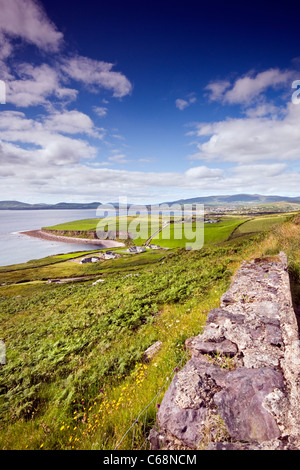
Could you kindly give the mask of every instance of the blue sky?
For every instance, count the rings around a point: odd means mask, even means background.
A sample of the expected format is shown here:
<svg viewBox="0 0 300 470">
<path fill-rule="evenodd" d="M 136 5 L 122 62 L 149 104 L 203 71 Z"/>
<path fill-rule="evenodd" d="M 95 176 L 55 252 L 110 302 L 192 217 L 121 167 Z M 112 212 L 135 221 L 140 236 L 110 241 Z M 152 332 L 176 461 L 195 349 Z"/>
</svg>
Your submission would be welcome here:
<svg viewBox="0 0 300 470">
<path fill-rule="evenodd" d="M 117 201 L 120 196 L 137 203 L 151 203 L 216 194 L 254 193 L 299 196 L 300 107 L 292 102 L 292 82 L 300 79 L 299 12 L 292 2 L 270 7 L 265 2 L 214 2 L 210 6 L 201 1 L 114 1 L 0 0 L 0 79 L 6 83 L 6 104 L 0 105 L 0 200 L 18 199 L 27 202 L 66 202 Z"/>
</svg>

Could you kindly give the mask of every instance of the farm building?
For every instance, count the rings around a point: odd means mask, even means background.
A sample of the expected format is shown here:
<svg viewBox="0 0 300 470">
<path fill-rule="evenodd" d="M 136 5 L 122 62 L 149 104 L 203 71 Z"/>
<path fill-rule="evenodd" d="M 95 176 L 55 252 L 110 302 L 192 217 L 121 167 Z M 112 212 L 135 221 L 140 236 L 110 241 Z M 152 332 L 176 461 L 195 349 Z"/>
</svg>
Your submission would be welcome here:
<svg viewBox="0 0 300 470">
<path fill-rule="evenodd" d="M 105 260 L 109 260 L 118 258 L 119 256 L 118 254 L 111 252 L 106 252 L 104 253 L 102 258 Z"/>
<path fill-rule="evenodd" d="M 98 257 L 92 257 L 90 258 L 85 258 L 81 260 L 80 264 L 87 264 L 96 263 L 100 261 L 100 258 Z"/>
<path fill-rule="evenodd" d="M 127 250 L 128 253 L 142 253 L 146 252 L 146 248 L 144 247 L 134 246 L 136 247 L 132 247 Z"/>
</svg>

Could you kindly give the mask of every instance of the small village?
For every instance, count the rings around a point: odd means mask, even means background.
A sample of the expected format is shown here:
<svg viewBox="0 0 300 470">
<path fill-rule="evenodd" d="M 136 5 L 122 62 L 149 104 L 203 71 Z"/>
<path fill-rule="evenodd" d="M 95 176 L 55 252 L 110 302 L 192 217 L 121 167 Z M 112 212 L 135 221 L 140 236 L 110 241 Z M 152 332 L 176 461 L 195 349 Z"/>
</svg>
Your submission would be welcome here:
<svg viewBox="0 0 300 470">
<path fill-rule="evenodd" d="M 83 258 L 80 262 L 80 264 L 88 264 L 97 263 L 102 261 L 113 260 L 117 259 L 121 257 L 121 254 L 112 251 L 108 251 L 103 253 L 93 255 L 92 257 L 87 257 Z M 156 250 L 165 249 L 157 245 L 156 245 L 150 244 L 152 245 L 142 246 L 135 246 L 131 247 L 126 250 L 126 253 L 135 254 L 139 254 L 144 253 L 148 250 Z"/>
</svg>

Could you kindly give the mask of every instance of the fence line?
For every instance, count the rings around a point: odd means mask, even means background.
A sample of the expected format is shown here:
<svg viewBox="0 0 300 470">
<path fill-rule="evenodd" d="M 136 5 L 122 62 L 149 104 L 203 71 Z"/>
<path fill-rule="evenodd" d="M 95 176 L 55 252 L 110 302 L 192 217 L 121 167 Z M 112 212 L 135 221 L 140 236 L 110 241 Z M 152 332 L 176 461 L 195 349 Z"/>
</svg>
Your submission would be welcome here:
<svg viewBox="0 0 300 470">
<path fill-rule="evenodd" d="M 126 437 L 133 428 L 135 432 L 135 428 L 135 427 L 142 415 L 147 412 L 149 408 L 159 396 L 169 382 L 173 376 L 178 371 L 180 367 L 187 355 L 186 351 L 183 357 L 182 357 L 180 361 L 173 370 L 169 377 L 166 380 L 164 384 L 154 397 L 148 404 L 141 412 L 133 423 L 128 429 L 125 433 L 120 441 L 117 445 L 114 450 L 117 450 L 120 446 Z M 144 425 L 144 431 L 145 433 L 147 415 L 146 414 Z M 134 431 L 133 433 L 132 444 L 132 449 L 133 447 L 135 433 Z M 147 441 L 147 436 L 146 438 L 142 445 L 140 449 L 144 446 Z"/>
</svg>

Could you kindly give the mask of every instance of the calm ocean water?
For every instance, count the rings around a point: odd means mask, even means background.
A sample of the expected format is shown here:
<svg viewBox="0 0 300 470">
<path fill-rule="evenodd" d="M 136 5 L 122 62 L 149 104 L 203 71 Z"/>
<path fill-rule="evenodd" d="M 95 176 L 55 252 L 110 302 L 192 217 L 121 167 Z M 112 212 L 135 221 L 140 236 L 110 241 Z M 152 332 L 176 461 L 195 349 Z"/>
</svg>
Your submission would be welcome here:
<svg viewBox="0 0 300 470">
<path fill-rule="evenodd" d="M 14 211 L 0 210 L 0 266 L 6 266 L 29 261 L 33 259 L 37 259 L 51 255 L 79 251 L 89 251 L 89 246 L 85 244 L 69 244 L 50 241 L 34 238 L 24 235 L 19 234 L 20 231 L 37 230 L 46 226 L 50 226 L 71 221 L 96 218 L 96 210 L 68 210 Z M 90 247 L 91 250 L 95 247 Z"/>
</svg>

